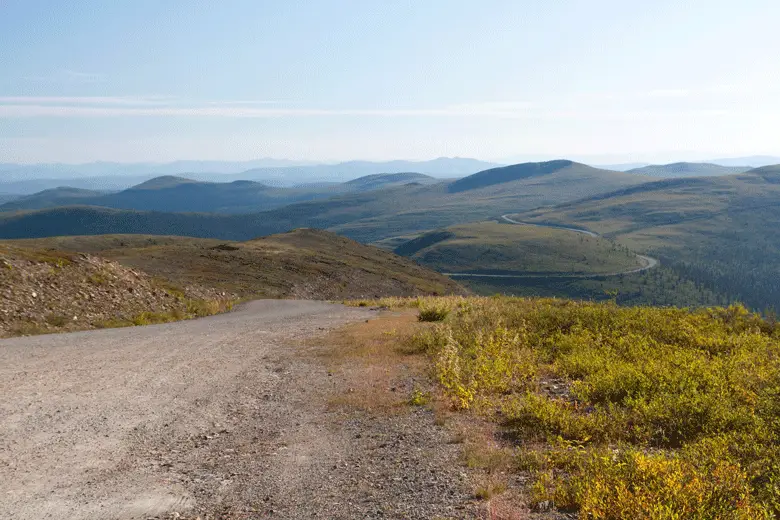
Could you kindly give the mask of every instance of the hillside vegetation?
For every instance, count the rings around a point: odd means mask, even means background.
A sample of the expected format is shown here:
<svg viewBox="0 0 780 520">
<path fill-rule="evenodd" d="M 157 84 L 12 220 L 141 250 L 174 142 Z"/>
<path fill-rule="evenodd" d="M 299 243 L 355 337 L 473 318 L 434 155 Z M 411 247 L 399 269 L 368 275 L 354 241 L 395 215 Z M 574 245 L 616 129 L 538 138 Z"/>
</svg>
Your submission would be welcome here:
<svg viewBox="0 0 780 520">
<path fill-rule="evenodd" d="M 247 181 L 237 181 L 226 183 L 201 182 L 181 177 L 167 176 L 152 179 L 131 188 L 114 193 L 103 193 L 87 190 L 64 187 L 47 190 L 20 198 L 0 206 L 0 211 L 10 211 L 40 209 L 79 205 L 142 211 L 225 213 L 230 214 L 262 211 L 297 202 L 319 198 L 326 198 L 350 188 L 324 187 L 296 188 L 274 188 L 257 182 Z"/>
<path fill-rule="evenodd" d="M 344 183 L 313 184 L 292 188 L 272 187 L 262 183 L 245 180 L 238 180 L 231 182 L 204 182 L 176 176 L 163 176 L 148 180 L 128 189 L 113 193 L 106 193 L 90 190 L 66 187 L 50 189 L 22 197 L 0 205 L 0 211 L 28 210 L 80 205 L 143 211 L 196 212 L 233 214 L 263 211 L 302 201 L 327 198 L 338 194 L 368 191 L 402 185 L 412 182 L 423 184 L 433 184 L 441 181 L 423 174 L 411 173 L 379 174 L 363 177 Z"/>
<path fill-rule="evenodd" d="M 635 254 L 604 239 L 557 229 L 489 222 L 476 223 L 449 227 L 443 230 L 430 232 L 399 246 L 395 252 L 409 257 L 426 266 L 441 272 L 456 273 L 488 273 L 495 274 L 520 273 L 529 275 L 562 274 L 592 274 L 621 272 L 643 267 Z"/>
<path fill-rule="evenodd" d="M 427 185 L 414 182 L 384 189 L 340 195 L 326 199 L 292 204 L 269 211 L 238 216 L 230 215 L 177 214 L 111 210 L 98 208 L 72 207 L 17 213 L 0 213 L 0 238 L 28 238 L 63 235 L 130 233 L 145 233 L 243 240 L 303 227 L 327 229 L 362 242 L 368 243 L 396 236 L 422 232 L 451 225 L 481 220 L 505 213 L 555 204 L 642 183 L 644 178 L 635 175 L 596 169 L 566 161 L 555 161 L 553 165 L 538 163 L 544 174 L 529 177 L 507 178 L 504 173 L 478 174 L 481 186 L 463 191 L 450 191 L 451 183 L 445 182 Z M 163 205 L 164 190 L 151 190 Z M 201 184 L 186 184 L 183 188 L 194 189 Z"/>
<path fill-rule="evenodd" d="M 300 229 L 291 232 L 244 242 L 237 242 L 169 236 L 123 235 L 58 237 L 43 239 L 11 241 L 13 245 L 32 249 L 88 253 L 119 262 L 123 266 L 139 270 L 178 286 L 198 285 L 244 297 L 335 299 L 378 296 L 463 293 L 464 289 L 453 281 L 397 255 L 323 231 Z"/>
<path fill-rule="evenodd" d="M 715 176 L 737 174 L 745 172 L 752 168 L 749 166 L 724 166 L 716 164 L 703 163 L 680 162 L 671 164 L 659 165 L 650 165 L 627 170 L 627 173 L 643 175 L 654 177 L 685 177 L 708 176 Z"/>
<path fill-rule="evenodd" d="M 697 310 L 617 306 L 564 300 L 502 298 L 431 299 L 376 301 L 387 306 L 419 306 L 421 321 L 443 320 L 398 346 L 407 352 L 427 352 L 445 400 L 468 416 L 496 423 L 506 448 L 496 447 L 482 436 L 472 440 L 471 463 L 493 473 L 492 494 L 525 481 L 523 492 L 534 508 L 577 512 L 580 518 L 770 519 L 780 514 L 780 448 L 777 443 L 780 421 L 777 382 L 780 378 L 780 327 L 738 306 Z"/>
<path fill-rule="evenodd" d="M 342 185 L 341 191 L 369 191 L 412 183 L 427 184 L 434 184 L 442 181 L 430 176 L 418 173 L 409 172 L 407 173 L 398 173 L 376 174 L 364 176 L 347 182 Z"/>
<path fill-rule="evenodd" d="M 629 184 L 624 174 L 608 170 L 602 170 L 583 164 L 567 160 L 552 160 L 554 161 L 524 163 L 486 170 L 458 180 L 450 184 L 449 189 L 452 193 L 478 189 L 496 185 L 542 177 L 558 173 L 569 177 L 582 178 L 590 178 L 598 181 L 619 184 Z"/>
<path fill-rule="evenodd" d="M 701 178 L 673 179 L 650 183 L 549 208 L 544 208 L 520 214 L 516 218 L 534 222 L 583 227 L 617 240 L 638 251 L 642 251 L 661 258 L 664 264 L 683 277 L 703 285 L 713 291 L 743 302 L 757 309 L 780 308 L 780 285 L 775 282 L 780 267 L 780 165 L 755 169 L 740 175 Z"/>
</svg>

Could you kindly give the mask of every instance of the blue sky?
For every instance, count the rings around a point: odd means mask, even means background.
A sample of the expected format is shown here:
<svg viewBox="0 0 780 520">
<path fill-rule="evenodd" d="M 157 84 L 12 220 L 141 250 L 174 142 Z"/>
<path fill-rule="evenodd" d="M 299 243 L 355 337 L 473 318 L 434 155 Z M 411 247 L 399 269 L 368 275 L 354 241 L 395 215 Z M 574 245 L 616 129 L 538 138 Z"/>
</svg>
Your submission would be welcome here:
<svg viewBox="0 0 780 520">
<path fill-rule="evenodd" d="M 471 156 L 485 159 L 579 157 L 600 161 L 665 160 L 780 153 L 776 128 L 780 110 L 780 40 L 776 36 L 780 5 L 776 0 L 654 0 L 650 3 L 619 0 L 264 1 L 260 0 L 186 1 L 78 1 L 0 0 L 0 162 L 169 161 L 179 159 L 249 159 L 267 156 L 311 160 L 382 159 L 426 159 L 441 156 Z"/>
</svg>

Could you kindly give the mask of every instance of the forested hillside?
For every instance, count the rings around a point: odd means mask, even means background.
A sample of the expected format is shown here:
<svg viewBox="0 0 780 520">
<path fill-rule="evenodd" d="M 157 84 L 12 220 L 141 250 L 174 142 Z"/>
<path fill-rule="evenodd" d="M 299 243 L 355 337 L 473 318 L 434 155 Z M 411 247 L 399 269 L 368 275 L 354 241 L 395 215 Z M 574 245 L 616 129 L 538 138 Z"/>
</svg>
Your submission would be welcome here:
<svg viewBox="0 0 780 520">
<path fill-rule="evenodd" d="M 740 175 L 717 177 L 665 180 L 557 206 L 523 213 L 516 218 L 531 221 L 583 227 L 617 240 L 633 248 L 659 257 L 664 265 L 679 275 L 711 290 L 759 309 L 780 308 L 780 285 L 776 281 L 780 266 L 780 165 L 755 169 Z"/>
</svg>

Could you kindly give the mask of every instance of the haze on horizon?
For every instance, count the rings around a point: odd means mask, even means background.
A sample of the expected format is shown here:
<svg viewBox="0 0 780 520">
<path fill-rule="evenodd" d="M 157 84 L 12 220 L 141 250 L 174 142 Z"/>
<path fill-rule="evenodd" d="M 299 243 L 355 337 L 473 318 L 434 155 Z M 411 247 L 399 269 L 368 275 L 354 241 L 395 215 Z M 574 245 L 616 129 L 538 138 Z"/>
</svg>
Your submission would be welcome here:
<svg viewBox="0 0 780 520">
<path fill-rule="evenodd" d="M 0 162 L 166 162 L 180 159 L 245 160 L 269 157 L 314 161 L 411 159 L 459 156 L 504 162 L 565 157 L 592 163 L 664 162 L 750 155 L 778 155 L 774 126 L 780 113 L 780 87 L 777 64 L 780 42 L 774 37 L 780 4 L 769 0 L 659 0 L 650 4 L 612 0 L 545 2 L 434 0 L 424 3 L 354 2 L 345 0 L 272 2 L 245 0 L 105 3 L 92 0 L 53 6 L 51 2 L 12 0 L 0 4 Z"/>
</svg>

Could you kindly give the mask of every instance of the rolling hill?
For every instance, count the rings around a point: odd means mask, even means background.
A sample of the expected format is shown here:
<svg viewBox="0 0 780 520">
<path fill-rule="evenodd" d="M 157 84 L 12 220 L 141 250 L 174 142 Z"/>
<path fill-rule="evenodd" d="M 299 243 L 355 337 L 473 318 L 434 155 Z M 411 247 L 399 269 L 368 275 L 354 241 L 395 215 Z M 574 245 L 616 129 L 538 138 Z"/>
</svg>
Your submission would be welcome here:
<svg viewBox="0 0 780 520">
<path fill-rule="evenodd" d="M 369 191 L 412 183 L 423 184 L 433 184 L 441 181 L 425 174 L 408 172 L 410 173 L 398 173 L 378 174 L 368 175 L 343 183 L 344 191 Z"/>
<path fill-rule="evenodd" d="M 62 253 L 86 253 L 118 262 L 123 266 L 142 271 L 155 278 L 164 280 L 177 287 L 199 286 L 244 297 L 285 297 L 333 299 L 399 295 L 464 293 L 464 289 L 457 283 L 407 259 L 377 248 L 361 244 L 325 231 L 299 229 L 287 233 L 241 242 L 172 236 L 124 235 L 80 236 L 11 241 L 0 243 L 2 247 L 13 247 L 36 251 L 56 251 Z"/>
<path fill-rule="evenodd" d="M 230 182 L 234 180 L 250 180 L 277 187 L 292 187 L 301 183 L 342 182 L 368 175 L 390 173 L 417 172 L 441 178 L 456 178 L 498 166 L 498 164 L 467 158 L 442 158 L 426 161 L 388 161 L 384 162 L 354 161 L 335 164 L 316 164 L 266 159 L 257 161 L 235 162 L 213 161 L 181 161 L 165 164 L 141 163 L 37 164 L 30 165 L 16 164 L 0 164 L 0 192 L 30 194 L 43 190 L 66 186 L 88 189 L 118 191 L 159 176 L 178 176 L 206 182 Z"/>
<path fill-rule="evenodd" d="M 244 179 L 264 181 L 271 179 L 285 179 L 291 184 L 303 182 L 320 181 L 331 181 L 344 182 L 358 177 L 376 174 L 393 173 L 416 172 L 440 178 L 451 178 L 463 176 L 498 166 L 498 164 L 468 158 L 452 157 L 454 158 L 442 157 L 427 161 L 415 161 L 397 160 L 381 162 L 363 161 L 351 161 L 334 164 L 326 164 L 280 168 L 258 168 L 231 175 L 232 179 Z"/>
<path fill-rule="evenodd" d="M 704 284 L 712 290 L 742 301 L 756 308 L 780 308 L 780 285 L 776 281 L 780 266 L 780 165 L 752 169 L 744 174 L 714 177 L 667 179 L 559 205 L 520 213 L 517 218 L 521 220 L 586 228 L 615 239 L 638 251 L 645 251 L 662 258 L 664 264 L 686 278 Z"/>
<path fill-rule="evenodd" d="M 20 196 L 3 203 L 0 207 L 0 211 L 13 211 L 23 209 L 40 209 L 60 206 L 77 205 L 87 201 L 98 199 L 105 194 L 99 191 L 68 187 L 59 187 L 41 191 L 32 195 Z"/>
<path fill-rule="evenodd" d="M 203 239 L 134 235 L 86 236 L 0 242 L 0 287 L 5 287 L 0 304 L 0 337 L 166 322 L 222 312 L 243 297 L 337 299 L 436 294 L 464 294 L 466 289 L 446 277 L 424 268 L 405 258 L 325 232 L 310 230 L 297 230 L 292 232 L 247 242 L 231 242 Z"/>
<path fill-rule="evenodd" d="M 301 201 L 332 196 L 334 189 L 317 187 L 308 189 L 274 188 L 253 181 L 237 181 L 226 183 L 209 183 L 173 176 L 163 176 L 146 181 L 129 189 L 113 193 L 102 193 L 94 191 L 65 187 L 47 190 L 0 205 L 0 211 L 12 211 L 61 207 L 74 205 L 97 206 L 109 208 L 145 211 L 230 213 L 257 212 Z"/>
<path fill-rule="evenodd" d="M 455 193 L 483 188 L 490 186 L 529 179 L 535 177 L 541 177 L 567 170 L 572 170 L 583 176 L 594 175 L 596 168 L 566 160 L 555 160 L 541 163 L 526 163 L 496 168 L 483 171 L 456 181 L 450 184 L 449 191 Z M 605 171 L 598 172 L 603 176 L 609 175 Z M 621 177 L 617 174 L 616 178 Z"/>
<path fill-rule="evenodd" d="M 148 180 L 126 190 L 110 193 L 67 187 L 56 188 L 18 198 L 0 206 L 0 212 L 51 208 L 78 205 L 145 211 L 192 212 L 235 214 L 263 211 L 302 201 L 328 198 L 339 194 L 361 192 L 403 185 L 409 183 L 432 184 L 440 181 L 426 175 L 414 173 L 379 174 L 363 177 L 344 183 L 313 184 L 294 188 L 283 188 L 271 187 L 261 183 L 243 180 L 221 183 L 204 182 L 176 176 L 163 176 Z"/>
<path fill-rule="evenodd" d="M 670 164 L 660 165 L 650 165 L 638 168 L 627 170 L 628 173 L 653 177 L 667 178 L 688 177 L 716 176 L 743 173 L 751 169 L 751 166 L 724 166 L 716 164 L 706 163 L 679 162 Z"/>
<path fill-rule="evenodd" d="M 547 275 L 609 274 L 643 267 L 635 254 L 604 239 L 562 230 L 494 222 L 482 222 L 455 226 L 424 234 L 401 245 L 394 250 L 397 254 L 407 256 L 426 266 L 441 272 L 455 273 Z"/>
<path fill-rule="evenodd" d="M 551 205 L 642 183 L 644 179 L 640 176 L 591 168 L 587 166 L 566 161 L 556 161 L 554 165 L 534 163 L 522 166 L 519 170 L 545 170 L 541 175 L 507 176 L 505 172 L 491 170 L 478 174 L 478 187 L 468 183 L 469 189 L 451 188 L 454 183 L 444 182 L 425 185 L 415 182 L 379 190 L 354 192 L 324 199 L 287 205 L 268 211 L 243 215 L 217 215 L 122 211 L 83 207 L 58 208 L 36 212 L 0 213 L 0 238 L 16 238 L 82 234 L 139 233 L 169 234 L 242 240 L 302 227 L 328 229 L 362 242 L 372 242 L 396 236 L 417 233 L 451 225 L 482 220 L 513 211 Z M 141 190 L 141 200 L 150 201 L 143 209 L 164 207 L 185 210 L 192 207 L 192 201 L 204 200 L 204 204 L 221 207 L 225 199 L 195 197 L 205 186 L 201 183 L 189 183 L 184 185 L 155 190 Z M 167 202 L 172 196 L 170 190 L 180 190 L 191 195 Z M 251 189 L 235 190 L 238 196 L 256 189 L 261 192 L 263 187 L 250 185 Z M 115 201 L 128 196 L 122 192 L 112 196 Z"/>
<path fill-rule="evenodd" d="M 292 218 L 297 215 L 307 215 L 316 227 L 324 227 L 364 242 L 373 242 L 392 237 L 495 217 L 518 207 L 531 208 L 556 204 L 566 200 L 573 200 L 589 194 L 603 193 L 620 187 L 635 186 L 645 180 L 634 175 L 597 169 L 567 161 L 555 161 L 551 163 L 530 163 L 518 165 L 519 175 L 507 175 L 504 168 L 488 170 L 450 183 L 442 183 L 426 186 L 409 185 L 373 193 L 350 195 L 281 208 L 272 212 L 282 218 Z M 529 176 L 522 173 L 527 170 L 546 170 L 543 174 Z"/>
</svg>

